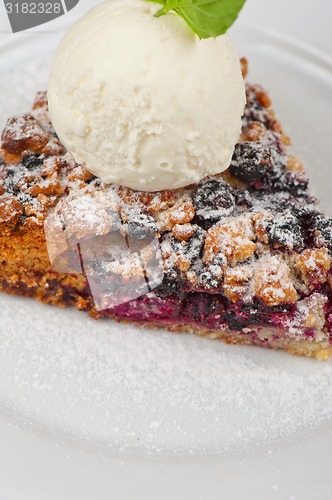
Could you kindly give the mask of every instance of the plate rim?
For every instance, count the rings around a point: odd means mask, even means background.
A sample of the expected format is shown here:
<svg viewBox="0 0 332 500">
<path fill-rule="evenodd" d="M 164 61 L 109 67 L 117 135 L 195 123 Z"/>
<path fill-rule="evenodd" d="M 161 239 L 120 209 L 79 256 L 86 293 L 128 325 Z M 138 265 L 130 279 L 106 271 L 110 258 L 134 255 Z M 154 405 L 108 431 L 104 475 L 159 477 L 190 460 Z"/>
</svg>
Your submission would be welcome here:
<svg viewBox="0 0 332 500">
<path fill-rule="evenodd" d="M 50 453 L 49 457 L 52 457 L 53 463 L 48 466 L 49 471 L 53 475 L 54 471 L 61 471 L 63 467 L 76 467 L 77 461 L 80 460 L 86 464 L 84 467 L 88 468 L 108 462 L 113 469 L 113 474 L 118 474 L 124 477 L 133 472 L 133 466 L 138 469 L 143 478 L 146 478 L 151 470 L 151 462 L 155 475 L 154 480 L 158 479 L 158 473 L 162 483 L 165 477 L 178 480 L 179 476 L 174 468 L 174 463 L 164 462 L 160 465 L 160 458 L 143 464 L 141 459 L 130 457 L 107 457 L 75 448 L 65 443 L 60 442 L 55 445 L 53 441 L 38 437 L 27 428 L 22 428 L 19 426 L 13 425 L 0 415 L 0 436 L 4 435 L 7 442 L 16 434 L 22 437 L 21 443 L 27 448 L 32 449 L 33 442 L 40 441 L 36 446 L 35 453 Z M 255 467 L 255 461 L 260 463 L 264 470 L 264 463 L 270 465 L 266 469 L 282 470 L 283 466 L 285 471 L 289 466 L 295 448 L 295 453 L 298 455 L 300 449 L 302 452 L 301 467 L 303 467 L 303 471 L 309 471 L 312 466 L 312 449 L 316 450 L 317 454 L 322 457 L 331 456 L 330 452 L 332 445 L 332 432 L 330 428 L 298 442 L 295 444 L 284 445 L 280 448 L 274 449 L 272 454 L 268 451 L 241 458 L 234 458 L 230 457 L 229 459 L 212 457 L 211 461 L 198 455 L 194 459 L 189 462 L 184 461 L 181 465 L 182 473 L 184 478 L 188 479 L 192 472 L 200 466 L 205 470 L 206 478 L 210 477 L 219 485 L 221 484 L 219 480 L 220 470 L 223 466 L 226 471 L 230 470 L 226 465 L 232 463 L 234 468 L 241 471 L 242 478 L 246 478 L 247 483 L 244 489 L 240 489 L 236 490 L 233 476 L 230 480 L 234 487 L 234 494 L 239 495 L 244 495 L 249 486 L 253 486 L 253 482 L 250 483 L 250 474 L 252 474 Z M 8 476 L 1 478 L 0 496 L 11 494 L 13 499 L 17 498 L 21 499 L 22 490 L 10 491 L 8 488 L 19 486 L 16 484 L 4 484 L 13 479 L 17 471 L 13 470 Z M 100 479 L 98 471 L 91 471 L 95 481 L 99 480 L 105 489 L 102 493 L 105 497 L 100 496 L 98 500 L 110 498 L 109 493 L 114 486 L 114 494 L 121 494 L 117 483 L 112 485 L 113 477 L 109 479 Z M 277 475 L 278 477 L 273 484 L 263 481 L 266 488 L 270 487 L 271 498 L 286 498 L 279 495 L 283 492 L 281 488 L 276 488 L 282 479 L 282 474 Z M 312 54 L 313 60 L 322 61 L 331 71 L 332 65 L 332 58 L 320 50 L 312 49 Z M 4 463 L 10 458 L 15 461 L 17 452 L 7 452 L 0 447 L 0 464 Z M 329 465 L 328 460 L 325 460 L 325 468 L 323 467 L 317 473 L 317 480 L 321 480 L 323 485 L 329 472 Z M 15 44 L 22 43 L 22 39 L 39 36 L 44 36 L 44 33 L 26 33 L 22 34 L 17 34 Z M 136 498 L 129 495 L 139 492 L 144 493 L 144 485 L 137 487 L 129 487 L 127 498 Z M 62 496 L 61 500 L 77 498 L 74 489 L 69 496 Z M 255 497 L 255 500 L 266 499 L 266 491 L 264 491 L 261 497 L 259 491 Z M 306 45 L 306 44 L 295 40 L 295 44 L 301 51 Z M 2 40 L 0 36 L 0 52 L 10 45 L 10 43 L 2 45 Z M 26 464 L 31 474 L 36 473 L 32 464 Z M 294 492 L 290 487 L 289 494 L 289 498 L 293 495 L 299 494 L 295 487 Z M 306 498 L 310 492 L 309 487 L 300 498 Z M 200 481 L 198 476 L 194 482 L 199 489 Z M 0 467 L 0 477 L 3 476 L 4 467 Z M 52 494 L 49 500 L 61 498 Z M 32 497 L 28 492 L 24 492 L 27 499 Z M 22 457 L 26 456 L 26 451 L 21 450 Z M 332 489 L 332 480 L 326 485 Z M 139 482 L 139 475 L 135 475 L 135 479 Z M 242 498 L 242 496 L 233 496 L 234 499 Z M 158 493 L 158 488 L 152 489 L 156 493 Z M 166 486 L 164 486 L 164 493 L 167 492 Z M 279 33 L 275 32 L 272 36 L 276 36 Z M 267 474 L 269 482 L 271 475 Z M 48 478 L 52 482 L 52 475 Z M 162 498 L 163 493 L 160 489 L 161 497 Z M 81 500 L 86 497 L 80 496 Z M 109 468 L 106 465 L 105 471 Z M 271 30 L 266 30 L 271 34 Z M 280 38 L 285 38 L 283 34 Z M 209 467 L 204 467 L 207 463 Z M 290 40 L 294 41 L 290 36 Z M 193 491 L 193 495 L 197 494 Z M 121 499 L 118 495 L 117 499 Z M 211 499 L 216 497 L 211 496 Z M 45 473 L 47 473 L 47 467 Z"/>
</svg>

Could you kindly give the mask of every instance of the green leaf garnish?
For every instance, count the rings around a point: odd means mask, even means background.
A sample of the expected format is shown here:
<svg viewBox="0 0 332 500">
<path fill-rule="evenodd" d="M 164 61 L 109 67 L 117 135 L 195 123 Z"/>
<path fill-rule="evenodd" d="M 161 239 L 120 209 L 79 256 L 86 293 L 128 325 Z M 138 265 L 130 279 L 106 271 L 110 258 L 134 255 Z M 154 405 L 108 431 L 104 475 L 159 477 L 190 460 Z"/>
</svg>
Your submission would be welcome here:
<svg viewBox="0 0 332 500">
<path fill-rule="evenodd" d="M 236 19 L 246 0 L 151 0 L 161 4 L 164 6 L 155 14 L 156 18 L 161 16 L 172 10 L 182 17 L 190 27 L 201 39 L 205 38 L 214 37 L 224 34 Z"/>
</svg>

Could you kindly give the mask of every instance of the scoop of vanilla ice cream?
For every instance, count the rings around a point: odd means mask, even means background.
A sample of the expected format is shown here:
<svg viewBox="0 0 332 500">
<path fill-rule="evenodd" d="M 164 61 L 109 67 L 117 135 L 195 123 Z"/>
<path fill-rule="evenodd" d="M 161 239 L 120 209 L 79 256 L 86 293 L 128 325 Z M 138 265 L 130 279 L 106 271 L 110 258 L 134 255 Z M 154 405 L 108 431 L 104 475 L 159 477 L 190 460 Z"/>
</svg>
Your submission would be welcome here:
<svg viewBox="0 0 332 500">
<path fill-rule="evenodd" d="M 62 40 L 56 52 L 49 80 L 48 95 L 51 118 L 57 134 L 75 160 L 107 183 L 117 183 L 136 190 L 153 191 L 178 188 L 197 182 L 207 175 L 223 171 L 229 166 L 234 147 L 240 133 L 242 115 L 245 103 L 245 90 L 238 57 L 228 35 L 200 40 L 177 14 L 171 12 L 159 18 L 152 16 L 161 6 L 145 0 L 111 0 L 96 6 L 71 27 Z"/>
</svg>

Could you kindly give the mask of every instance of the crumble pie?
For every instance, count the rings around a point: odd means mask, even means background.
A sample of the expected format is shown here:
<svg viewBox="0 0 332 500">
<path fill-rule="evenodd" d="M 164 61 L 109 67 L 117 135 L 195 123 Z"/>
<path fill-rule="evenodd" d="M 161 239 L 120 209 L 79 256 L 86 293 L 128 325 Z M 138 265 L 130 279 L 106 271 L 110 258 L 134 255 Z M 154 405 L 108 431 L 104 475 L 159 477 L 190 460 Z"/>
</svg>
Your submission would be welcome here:
<svg viewBox="0 0 332 500">
<path fill-rule="evenodd" d="M 176 332 L 186 331 L 232 343 L 252 344 L 273 348 L 281 348 L 293 353 L 324 359 L 332 355 L 332 276 L 331 271 L 332 221 L 324 216 L 317 201 L 308 191 L 308 182 L 301 164 L 288 150 L 289 141 L 273 112 L 269 96 L 261 86 L 246 83 L 247 103 L 244 114 L 242 133 L 227 171 L 203 179 L 199 184 L 180 189 L 157 192 L 141 192 L 114 185 L 106 185 L 74 161 L 61 144 L 53 130 L 48 113 L 46 93 L 38 93 L 31 112 L 9 119 L 3 132 L 0 157 L 0 290 L 13 294 L 35 297 L 43 302 L 61 306 L 72 305 L 96 318 L 108 317 L 151 327 L 163 327 Z M 159 242 L 163 269 L 163 279 L 156 287 L 134 299 L 100 310 L 96 306 L 84 268 L 56 270 L 51 264 L 44 229 L 45 222 L 52 211 L 59 213 L 66 207 L 72 208 L 71 235 L 79 241 L 94 230 L 101 238 L 106 237 L 115 221 L 123 237 L 131 236 L 142 241 L 152 233 Z M 107 284 L 112 281 L 118 290 L 126 288 L 139 272 L 134 260 L 129 264 L 118 261 L 101 272 L 93 263 L 90 272 Z M 117 201 L 105 207 L 105 193 Z M 90 205 L 81 207 L 82 194 L 91 200 Z M 242 60 L 243 73 L 247 72 L 246 61 Z M 99 233 L 95 224 L 102 226 Z M 147 252 L 146 261 L 152 258 Z"/>
</svg>

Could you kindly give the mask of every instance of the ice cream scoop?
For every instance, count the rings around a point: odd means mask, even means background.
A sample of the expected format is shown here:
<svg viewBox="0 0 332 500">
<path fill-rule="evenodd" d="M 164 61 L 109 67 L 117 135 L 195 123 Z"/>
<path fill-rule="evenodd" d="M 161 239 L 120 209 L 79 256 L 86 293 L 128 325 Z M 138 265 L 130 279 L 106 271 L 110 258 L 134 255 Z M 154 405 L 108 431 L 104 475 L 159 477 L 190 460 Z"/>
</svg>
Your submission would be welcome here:
<svg viewBox="0 0 332 500">
<path fill-rule="evenodd" d="M 183 19 L 173 12 L 158 18 L 152 15 L 160 8 L 159 4 L 143 0 L 111 0 L 96 6 L 71 27 L 62 40 L 55 54 L 49 81 L 48 95 L 51 118 L 57 134 L 75 160 L 107 183 L 117 183 L 133 189 L 148 191 L 179 188 L 197 182 L 208 175 L 223 171 L 229 166 L 232 154 L 240 133 L 242 115 L 245 103 L 245 91 L 238 56 L 228 35 L 201 40 L 192 32 Z"/>
</svg>

